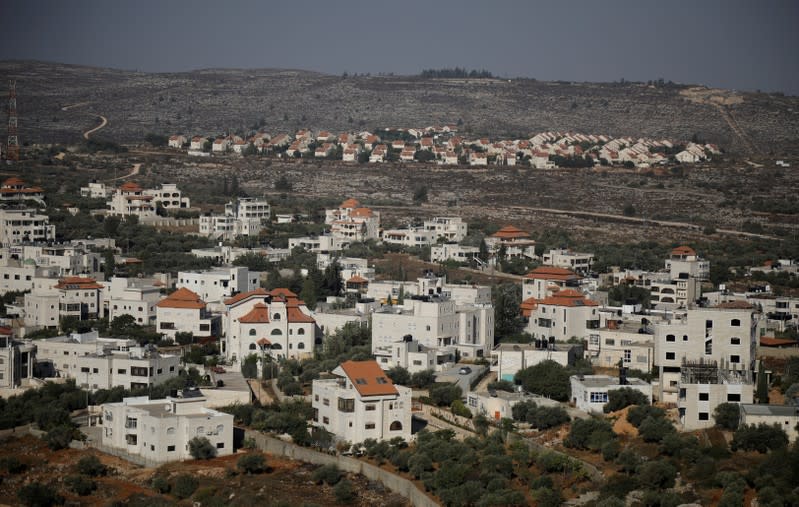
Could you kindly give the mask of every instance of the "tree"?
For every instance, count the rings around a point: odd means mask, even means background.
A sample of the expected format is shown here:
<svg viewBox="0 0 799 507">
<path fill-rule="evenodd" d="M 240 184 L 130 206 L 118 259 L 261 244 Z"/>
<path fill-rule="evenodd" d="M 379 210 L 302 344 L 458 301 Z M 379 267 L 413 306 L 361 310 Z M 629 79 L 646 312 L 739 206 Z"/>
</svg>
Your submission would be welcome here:
<svg viewBox="0 0 799 507">
<path fill-rule="evenodd" d="M 241 368 L 242 375 L 246 378 L 257 378 L 258 374 L 258 370 L 257 366 L 258 358 L 255 354 L 250 354 L 244 359 L 242 363 Z"/>
<path fill-rule="evenodd" d="M 676 430 L 672 424 L 668 419 L 661 417 L 657 418 L 650 416 L 643 420 L 638 428 L 639 434 L 645 442 L 660 442 L 665 436 L 675 432 Z"/>
<path fill-rule="evenodd" d="M 64 481 L 68 488 L 73 492 L 80 496 L 86 496 L 92 493 L 97 487 L 96 482 L 90 478 L 82 475 L 74 475 L 70 476 L 67 476 Z"/>
<path fill-rule="evenodd" d="M 637 472 L 638 478 L 642 484 L 646 484 L 659 489 L 666 489 L 674 487 L 677 471 L 667 460 L 658 460 L 656 461 L 649 461 L 640 466 Z"/>
<path fill-rule="evenodd" d="M 216 449 L 210 441 L 205 437 L 196 436 L 188 442 L 190 455 L 195 459 L 204 459 L 202 460 L 210 459 L 216 456 Z"/>
<path fill-rule="evenodd" d="M 75 430 L 71 425 L 63 424 L 54 427 L 48 431 L 44 437 L 44 439 L 50 449 L 57 450 L 67 448 L 71 442 L 74 435 Z"/>
<path fill-rule="evenodd" d="M 263 454 L 250 453 L 241 457 L 237 462 L 237 468 L 247 474 L 260 474 L 266 470 L 266 464 Z"/>
<path fill-rule="evenodd" d="M 193 343 L 194 339 L 192 332 L 175 332 L 175 342 L 181 345 L 188 345 Z"/>
<path fill-rule="evenodd" d="M 755 450 L 761 453 L 765 453 L 787 447 L 788 443 L 788 439 L 786 434 L 779 425 L 769 425 L 765 423 L 757 425 L 745 425 L 741 426 L 735 431 L 731 445 L 732 450 L 739 450 L 750 451 Z"/>
<path fill-rule="evenodd" d="M 422 389 L 426 388 L 435 382 L 435 376 L 433 370 L 428 369 L 416 372 L 411 375 L 410 384 L 415 387 Z"/>
<path fill-rule="evenodd" d="M 145 136 L 145 141 L 155 147 L 162 147 L 167 146 L 169 139 L 167 136 L 154 133 L 147 133 Z"/>
<path fill-rule="evenodd" d="M 434 384 L 429 390 L 429 396 L 434 403 L 439 406 L 449 406 L 456 400 L 460 399 L 462 395 L 462 390 L 458 385 L 452 384 L 444 383 L 442 384 Z"/>
<path fill-rule="evenodd" d="M 337 484 L 343 475 L 337 465 L 333 464 L 330 464 L 321 466 L 314 471 L 311 478 L 318 484 L 326 483 L 331 486 Z"/>
<path fill-rule="evenodd" d="M 608 413 L 617 411 L 631 405 L 648 405 L 649 401 L 648 397 L 638 390 L 628 387 L 624 387 L 619 389 L 615 389 L 608 392 L 608 401 L 603 407 L 603 412 Z"/>
<path fill-rule="evenodd" d="M 17 493 L 18 498 L 22 504 L 32 507 L 48 507 L 54 505 L 61 504 L 65 501 L 51 486 L 37 482 L 32 482 L 20 488 Z"/>
<path fill-rule="evenodd" d="M 314 310 L 315 308 L 318 297 L 317 292 L 317 288 L 312 278 L 308 275 L 303 282 L 302 290 L 300 294 L 301 299 L 304 301 L 309 309 Z"/>
<path fill-rule="evenodd" d="M 192 475 L 186 474 L 184 473 L 177 476 L 175 480 L 174 485 L 171 489 L 173 494 L 180 499 L 184 499 L 190 497 L 199 486 L 198 480 Z"/>
<path fill-rule="evenodd" d="M 514 284 L 502 284 L 495 286 L 492 292 L 492 296 L 494 305 L 495 325 L 495 336 L 498 342 L 506 337 L 518 334 L 522 329 L 524 325 L 521 318 L 520 304 L 521 300 L 521 288 L 519 283 Z"/>
<path fill-rule="evenodd" d="M 626 203 L 623 209 L 623 212 L 624 216 L 633 216 L 636 214 L 636 210 L 635 206 L 631 203 Z"/>
<path fill-rule="evenodd" d="M 393 383 L 406 386 L 411 383 L 411 376 L 407 369 L 401 366 L 397 365 L 387 370 L 386 375 L 391 379 Z"/>
<path fill-rule="evenodd" d="M 451 403 L 450 408 L 451 412 L 455 415 L 468 418 L 472 418 L 472 413 L 463 403 L 460 399 L 456 399 Z"/>
<path fill-rule="evenodd" d="M 570 394 L 570 375 L 568 370 L 557 362 L 551 360 L 547 360 L 517 372 L 515 376 L 515 382 L 523 386 L 525 390 L 534 393 L 544 395 L 559 401 L 568 401 Z"/>
<path fill-rule="evenodd" d="M 769 400 L 768 391 L 768 385 L 763 362 L 764 361 L 760 361 L 758 366 L 757 381 L 756 394 L 757 402 L 763 404 L 768 404 Z"/>
<path fill-rule="evenodd" d="M 597 419 L 579 419 L 572 422 L 570 431 L 564 443 L 567 447 L 579 449 L 587 449 L 597 451 L 608 441 L 615 439 L 616 437 L 609 422 L 605 420 Z"/>
<path fill-rule="evenodd" d="M 718 426 L 724 429 L 735 431 L 738 427 L 740 418 L 740 405 L 737 403 L 723 403 L 718 405 L 714 411 L 714 418 Z"/>
<path fill-rule="evenodd" d="M 100 461 L 98 457 L 94 455 L 81 457 L 76 466 L 79 473 L 92 477 L 105 476 L 108 470 L 106 466 Z"/>
<path fill-rule="evenodd" d="M 338 502 L 344 504 L 351 504 L 355 498 L 356 494 L 353 486 L 351 482 L 347 479 L 343 479 L 334 486 L 334 495 L 337 501 Z"/>
</svg>

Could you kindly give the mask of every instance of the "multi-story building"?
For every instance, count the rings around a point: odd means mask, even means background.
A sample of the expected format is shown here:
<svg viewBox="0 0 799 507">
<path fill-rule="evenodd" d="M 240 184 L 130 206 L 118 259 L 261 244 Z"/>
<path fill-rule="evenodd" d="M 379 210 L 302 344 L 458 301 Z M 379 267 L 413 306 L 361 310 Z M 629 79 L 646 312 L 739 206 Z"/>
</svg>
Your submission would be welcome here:
<svg viewBox="0 0 799 507">
<path fill-rule="evenodd" d="M 201 235 L 231 240 L 238 236 L 255 236 L 261 233 L 264 224 L 271 220 L 271 207 L 265 199 L 253 198 L 239 198 L 226 204 L 224 214 L 218 215 L 210 214 L 199 217 L 199 231 Z"/>
<path fill-rule="evenodd" d="M 707 361 L 703 359 L 698 360 L 685 360 L 681 366 L 677 401 L 679 420 L 684 430 L 689 431 L 715 426 L 713 414 L 717 406 L 723 403 L 752 403 L 754 386 L 751 371 L 740 366 L 724 362 L 720 364 L 714 360 Z"/>
<path fill-rule="evenodd" d="M 790 443 L 796 442 L 799 438 L 799 409 L 794 405 L 781 405 L 753 404 L 741 403 L 740 408 L 740 420 L 739 425 L 757 425 L 761 424 L 774 425 L 781 427 L 788 437 Z"/>
<path fill-rule="evenodd" d="M 14 339 L 12 329 L 4 326 L 0 326 L 0 388 L 12 388 L 20 386 L 25 379 L 30 379 L 34 377 L 34 368 L 37 346 L 31 342 L 22 342 Z"/>
<path fill-rule="evenodd" d="M 326 210 L 326 224 L 331 225 L 331 236 L 346 242 L 356 242 L 370 239 L 379 240 L 380 218 L 379 213 L 360 205 L 356 199 L 346 199 L 339 208 Z"/>
<path fill-rule="evenodd" d="M 595 365 L 608 368 L 618 367 L 620 364 L 626 368 L 649 372 L 654 364 L 654 343 L 653 328 L 648 324 L 643 324 L 641 320 L 627 320 L 607 319 L 604 327 L 589 332 L 587 343 L 587 355 Z"/>
<path fill-rule="evenodd" d="M 259 288 L 252 291 L 242 293 L 225 300 L 224 337 L 222 344 L 222 353 L 235 364 L 252 354 L 262 357 L 269 356 L 275 359 L 301 359 L 312 356 L 314 348 L 316 323 L 305 303 L 289 290 L 281 288 L 270 291 Z"/>
<path fill-rule="evenodd" d="M 404 342 L 408 334 L 422 346 L 433 349 L 458 351 L 463 358 L 474 359 L 488 356 L 494 345 L 494 310 L 490 303 L 466 305 L 458 305 L 454 300 L 438 294 L 430 296 L 410 296 L 402 306 L 386 307 L 372 314 L 372 352 L 384 368 L 389 368 L 394 365 L 390 363 L 392 350 L 396 343 Z"/>
<path fill-rule="evenodd" d="M 0 209 L 0 242 L 4 246 L 14 245 L 22 243 L 42 241 L 42 242 L 55 240 L 55 226 L 49 224 L 49 217 L 44 214 L 39 214 L 36 210 L 30 209 Z"/>
<path fill-rule="evenodd" d="M 128 181 L 119 187 L 111 196 L 111 200 L 107 202 L 108 210 L 108 214 L 113 215 L 117 215 L 125 217 L 130 216 L 135 216 L 142 220 L 153 218 L 156 216 L 156 208 L 153 195 L 149 194 L 140 186 L 134 182 Z"/>
<path fill-rule="evenodd" d="M 273 248 L 269 247 L 261 248 L 248 248 L 223 245 L 209 248 L 192 249 L 191 254 L 198 257 L 211 259 L 217 264 L 227 265 L 231 264 L 238 258 L 245 255 L 253 254 L 262 256 L 266 261 L 273 262 L 278 262 L 289 257 L 291 253 L 290 249 L 286 248 Z"/>
<path fill-rule="evenodd" d="M 542 258 L 543 264 L 558 267 L 565 268 L 580 274 L 585 275 L 589 272 L 594 259 L 594 255 L 589 253 L 584 253 L 574 252 L 568 249 L 553 249 L 543 254 Z"/>
<path fill-rule="evenodd" d="M 73 378 L 79 386 L 93 390 L 122 386 L 128 389 L 143 388 L 162 383 L 178 375 L 180 356 L 159 354 L 154 347 L 141 347 L 133 340 L 123 339 L 101 338 L 96 331 L 87 333 L 37 340 L 37 368 L 47 377 Z"/>
<path fill-rule="evenodd" d="M 179 271 L 176 283 L 176 288 L 187 288 L 199 294 L 200 298 L 209 303 L 220 303 L 225 299 L 239 293 L 251 291 L 259 286 L 260 278 L 260 272 L 250 272 L 247 267 L 237 266 L 216 268 L 205 271 Z"/>
<path fill-rule="evenodd" d="M 97 199 L 101 198 L 103 199 L 107 198 L 109 194 L 109 190 L 105 183 L 100 182 L 92 181 L 85 187 L 81 187 L 80 191 L 81 197 Z"/>
<path fill-rule="evenodd" d="M 189 442 L 196 437 L 206 437 L 216 449 L 217 455 L 228 455 L 233 453 L 233 415 L 207 408 L 205 397 L 196 397 L 156 399 L 151 400 L 146 397 L 127 397 L 121 402 L 101 405 L 102 421 L 102 445 L 140 456 L 152 462 L 160 463 L 190 459 Z"/>
<path fill-rule="evenodd" d="M 175 337 L 178 332 L 191 333 L 196 337 L 206 337 L 218 334 L 219 328 L 219 318 L 212 315 L 207 311 L 206 304 L 200 296 L 192 291 L 184 287 L 177 290 L 156 304 L 156 319 L 158 332 L 162 333 L 171 338 Z"/>
<path fill-rule="evenodd" d="M 144 190 L 144 195 L 151 195 L 153 198 L 153 202 L 156 208 L 161 207 L 167 209 L 185 209 L 190 207 L 190 201 L 189 197 L 183 196 L 176 184 L 166 183 L 157 189 L 150 189 Z"/>
<path fill-rule="evenodd" d="M 485 238 L 485 243 L 488 248 L 490 256 L 489 262 L 495 265 L 500 255 L 507 259 L 520 258 L 537 259 L 535 248 L 536 243 L 527 232 L 522 231 L 514 226 L 506 226 L 490 236 Z"/>
<path fill-rule="evenodd" d="M 479 256 L 479 247 L 464 246 L 456 243 L 445 243 L 438 245 L 432 246 L 430 254 L 431 258 L 431 262 L 438 263 L 442 263 L 451 260 L 463 263 L 469 263 Z"/>
<path fill-rule="evenodd" d="M 564 289 L 538 301 L 530 316 L 526 329 L 534 338 L 551 341 L 566 341 L 572 338 L 587 339 L 589 333 L 600 328 L 600 316 L 598 310 L 598 303 L 585 297 L 582 293 L 572 289 Z"/>
<path fill-rule="evenodd" d="M 578 288 L 582 277 L 567 269 L 543 265 L 536 268 L 525 276 L 522 283 L 522 299 L 526 300 L 533 297 L 537 300 L 542 300 L 563 289 L 574 289 Z"/>
<path fill-rule="evenodd" d="M 346 361 L 331 372 L 337 378 L 314 380 L 312 386 L 313 425 L 320 427 L 334 434 L 337 440 L 358 443 L 370 438 L 380 441 L 400 437 L 409 442 L 411 438 L 411 389 L 403 386 L 395 385 L 376 362 L 372 361 Z"/>
<path fill-rule="evenodd" d="M 570 377 L 571 389 L 571 400 L 577 408 L 589 413 L 603 413 L 603 407 L 608 401 L 610 391 L 626 388 L 637 390 L 646 396 L 651 404 L 652 398 L 652 384 L 637 378 L 628 378 L 623 374 L 617 377 L 602 375 L 583 375 Z"/>
<path fill-rule="evenodd" d="M 103 261 L 102 255 L 89 250 L 87 245 L 80 243 L 63 243 L 61 244 L 22 244 L 12 245 L 5 248 L 0 248 L 0 266 L 18 267 L 23 266 L 46 268 L 50 276 L 70 276 L 83 275 L 98 276 L 101 270 Z"/>
<path fill-rule="evenodd" d="M 38 187 L 30 187 L 21 179 L 17 177 L 10 177 L 4 181 L 0 187 L 0 201 L 19 201 L 32 200 L 44 204 L 44 192 L 42 188 Z"/>
<path fill-rule="evenodd" d="M 383 231 L 382 236 L 383 243 L 419 248 L 431 245 L 435 240 L 435 233 L 422 227 L 416 227 L 407 229 L 388 229 Z"/>
<path fill-rule="evenodd" d="M 651 296 L 650 303 L 653 308 L 660 309 L 667 309 L 686 308 L 696 302 L 701 295 L 701 283 L 699 279 L 691 277 L 687 277 L 675 279 L 664 277 L 651 280 L 649 288 Z"/>
<path fill-rule="evenodd" d="M 491 304 L 491 290 L 489 286 L 466 284 L 449 284 L 444 276 L 427 275 L 414 281 L 405 281 L 383 280 L 370 282 L 367 297 L 386 304 L 390 298 L 395 304 L 401 299 L 413 296 L 424 296 L 439 297 L 450 300 L 461 306 Z"/>
<path fill-rule="evenodd" d="M 102 307 L 100 294 L 104 288 L 102 284 L 91 278 L 75 277 L 68 277 L 60 279 L 54 287 L 58 291 L 59 303 L 59 317 L 74 317 L 80 320 L 92 320 L 97 319 Z"/>
<path fill-rule="evenodd" d="M 154 325 L 156 321 L 156 304 L 161 298 L 161 291 L 164 284 L 153 285 L 154 281 L 137 278 L 112 277 L 109 281 L 103 283 L 105 289 L 102 294 L 104 312 L 110 321 L 121 315 L 131 315 L 139 325 Z"/>
<path fill-rule="evenodd" d="M 328 253 L 341 251 L 349 242 L 341 238 L 330 235 L 320 235 L 318 236 L 313 236 L 289 238 L 288 244 L 289 250 L 299 247 L 314 253 Z"/>
<path fill-rule="evenodd" d="M 681 367 L 685 361 L 714 361 L 724 370 L 753 371 L 757 341 L 762 324 L 750 304 L 743 302 L 731 302 L 708 308 L 690 309 L 665 321 L 654 324 L 655 366 L 659 367 L 660 375 L 659 400 L 675 402 L 679 387 Z"/>
<path fill-rule="evenodd" d="M 689 277 L 704 281 L 709 279 L 710 267 L 710 263 L 698 256 L 696 252 L 689 246 L 679 246 L 672 250 L 669 257 L 665 262 L 665 267 L 669 272 L 671 279 L 675 280 Z"/>
<path fill-rule="evenodd" d="M 459 217 L 435 217 L 430 220 L 424 221 L 423 229 L 434 232 L 436 239 L 442 239 L 447 242 L 460 242 L 468 235 L 468 225 Z"/>
</svg>

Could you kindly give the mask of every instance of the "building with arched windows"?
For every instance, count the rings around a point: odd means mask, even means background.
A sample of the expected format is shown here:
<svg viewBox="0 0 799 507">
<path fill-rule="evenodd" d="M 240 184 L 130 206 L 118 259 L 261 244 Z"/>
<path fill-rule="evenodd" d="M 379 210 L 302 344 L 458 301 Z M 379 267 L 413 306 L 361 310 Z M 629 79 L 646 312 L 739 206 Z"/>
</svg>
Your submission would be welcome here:
<svg viewBox="0 0 799 507">
<path fill-rule="evenodd" d="M 225 306 L 224 329 L 225 336 L 222 342 L 222 353 L 235 364 L 240 364 L 241 360 L 249 355 L 254 354 L 262 358 L 285 359 L 300 359 L 312 356 L 315 343 L 315 331 L 316 323 L 305 303 L 299 299 L 297 295 L 287 289 L 275 289 L 270 291 L 260 288 L 255 290 L 239 294 L 224 301 Z"/>
</svg>

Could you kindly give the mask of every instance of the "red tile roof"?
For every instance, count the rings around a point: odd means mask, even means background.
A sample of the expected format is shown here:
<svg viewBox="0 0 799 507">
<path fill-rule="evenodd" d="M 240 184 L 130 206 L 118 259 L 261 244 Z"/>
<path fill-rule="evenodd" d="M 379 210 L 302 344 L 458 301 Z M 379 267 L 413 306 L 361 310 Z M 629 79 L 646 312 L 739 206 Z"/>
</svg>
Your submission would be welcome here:
<svg viewBox="0 0 799 507">
<path fill-rule="evenodd" d="M 262 288 L 258 288 L 252 291 L 240 293 L 230 298 L 224 300 L 224 304 L 229 305 L 233 305 L 242 301 L 252 296 L 266 296 L 271 294 Z"/>
<path fill-rule="evenodd" d="M 17 177 L 11 177 L 7 179 L 2 183 L 2 186 L 7 187 L 16 186 L 20 186 L 25 184 L 25 182 L 21 179 Z"/>
<path fill-rule="evenodd" d="M 368 283 L 368 280 L 358 275 L 355 275 L 346 281 L 346 283 L 355 283 L 359 284 L 364 283 Z"/>
<path fill-rule="evenodd" d="M 691 247 L 683 245 L 684 246 L 679 246 L 675 248 L 671 251 L 671 256 L 695 256 L 696 252 Z"/>
<path fill-rule="evenodd" d="M 503 239 L 528 238 L 531 236 L 527 233 L 513 226 L 506 226 L 501 229 L 495 233 L 490 236 L 493 237 Z"/>
<path fill-rule="evenodd" d="M 346 209 L 350 209 L 359 207 L 360 205 L 359 201 L 353 198 L 351 198 L 346 200 L 341 203 L 340 208 Z"/>
<path fill-rule="evenodd" d="M 792 340 L 788 339 L 781 339 L 770 337 L 760 337 L 760 345 L 763 346 L 775 347 L 788 346 L 799 347 L 799 341 Z"/>
<path fill-rule="evenodd" d="M 65 277 L 67 278 L 60 279 L 55 288 L 62 289 L 75 289 L 79 290 L 90 289 L 104 289 L 103 285 L 97 283 L 95 279 L 91 278 L 75 277 Z"/>
<path fill-rule="evenodd" d="M 372 217 L 373 213 L 371 209 L 363 207 L 361 207 L 353 210 L 350 215 L 352 217 L 358 217 L 365 218 Z"/>
<path fill-rule="evenodd" d="M 124 192 L 135 192 L 142 191 L 142 188 L 137 184 L 135 182 L 129 181 L 120 186 L 119 189 Z"/>
<path fill-rule="evenodd" d="M 158 302 L 156 306 L 160 308 L 196 309 L 203 309 L 206 305 L 199 295 L 184 287 L 177 290 L 165 298 Z"/>
<path fill-rule="evenodd" d="M 269 314 L 269 310 L 267 306 L 263 303 L 258 303 L 254 305 L 251 311 L 246 314 L 239 319 L 240 324 L 241 323 L 253 324 L 258 323 L 270 323 Z"/>
<path fill-rule="evenodd" d="M 524 277 L 530 279 L 565 281 L 579 280 L 582 278 L 575 273 L 567 269 L 553 266 L 539 266 Z"/>
<path fill-rule="evenodd" d="M 540 304 L 549 305 L 570 307 L 589 306 L 599 306 L 597 302 L 586 298 L 580 292 L 570 289 L 564 289 L 540 301 Z"/>
<path fill-rule="evenodd" d="M 287 306 L 287 319 L 289 323 L 314 323 L 316 322 L 314 318 L 302 312 L 299 307 L 291 306 Z"/>
<path fill-rule="evenodd" d="M 4 326 L 0 326 L 0 336 L 10 336 L 14 333 L 13 332 L 12 328 Z"/>
<path fill-rule="evenodd" d="M 398 393 L 391 380 L 380 367 L 375 360 L 361 361 L 354 361 L 350 360 L 340 364 L 342 368 L 352 384 L 361 396 L 370 396 L 397 395 Z"/>
<path fill-rule="evenodd" d="M 533 297 L 529 297 L 531 298 L 526 299 L 520 304 L 520 308 L 522 316 L 527 317 L 531 317 L 532 313 L 538 307 L 539 300 Z"/>
<path fill-rule="evenodd" d="M 270 345 L 271 347 L 272 342 L 266 338 L 262 338 L 256 341 L 257 344 L 262 347 L 265 345 Z"/>
</svg>

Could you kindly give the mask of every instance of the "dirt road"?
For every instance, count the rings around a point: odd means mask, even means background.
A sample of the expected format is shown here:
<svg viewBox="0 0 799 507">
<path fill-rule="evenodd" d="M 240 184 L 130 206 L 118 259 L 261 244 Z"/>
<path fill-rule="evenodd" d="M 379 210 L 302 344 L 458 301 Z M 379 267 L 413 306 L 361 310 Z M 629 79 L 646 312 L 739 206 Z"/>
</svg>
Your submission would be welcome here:
<svg viewBox="0 0 799 507">
<path fill-rule="evenodd" d="M 98 116 L 101 120 L 101 124 L 96 127 L 88 131 L 84 132 L 83 137 L 87 140 L 88 140 L 90 135 L 98 131 L 106 126 L 108 122 L 106 117 L 102 116 L 103 115 L 98 115 Z"/>
<path fill-rule="evenodd" d="M 132 166 L 131 172 L 125 175 L 107 180 L 109 182 L 111 182 L 125 179 L 138 175 L 142 164 L 141 163 L 137 163 Z"/>
</svg>

